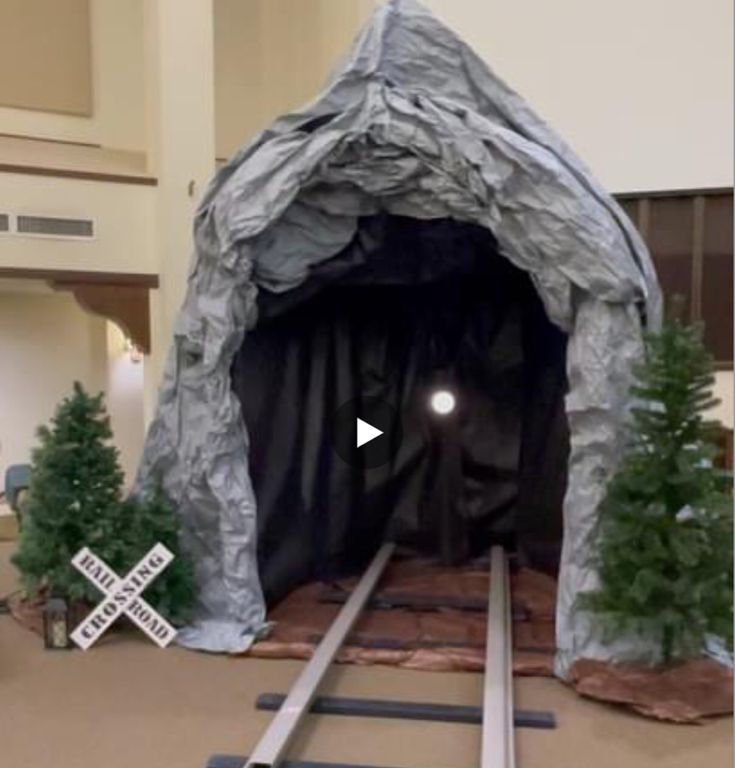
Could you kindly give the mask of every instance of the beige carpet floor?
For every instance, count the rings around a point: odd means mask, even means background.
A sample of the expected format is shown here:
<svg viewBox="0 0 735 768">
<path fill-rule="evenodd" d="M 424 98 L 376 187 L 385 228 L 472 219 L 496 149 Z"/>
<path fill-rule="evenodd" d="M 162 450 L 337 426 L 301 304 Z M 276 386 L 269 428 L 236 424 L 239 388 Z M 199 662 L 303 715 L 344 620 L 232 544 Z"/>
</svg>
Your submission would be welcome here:
<svg viewBox="0 0 735 768">
<path fill-rule="evenodd" d="M 162 651 L 135 634 L 111 636 L 89 651 L 44 652 L 39 638 L 18 626 L 8 615 L 0 618 L 0 765 L 66 768 L 203 768 L 210 753 L 247 753 L 267 724 L 271 715 L 255 711 L 252 704 L 259 691 L 285 691 L 300 669 L 301 662 L 236 659 L 170 648 Z M 554 710 L 560 726 L 554 731 L 517 731 L 517 763 L 520 768 L 730 768 L 733 761 L 731 719 L 721 719 L 704 726 L 679 726 L 652 722 L 620 710 L 580 698 L 558 681 L 546 679 L 519 679 L 514 686 L 519 707 Z M 406 768 L 477 768 L 481 731 L 473 726 L 312 716 L 288 754 L 293 757 Z M 476 674 L 415 672 L 385 668 L 335 667 L 325 687 L 324 693 L 468 704 L 481 701 L 482 679 Z M 15 576 L 8 562 L 12 544 L 0 544 L 0 594 L 15 588 Z"/>
<path fill-rule="evenodd" d="M 17 520 L 14 513 L 8 511 L 7 508 L 0 507 L 0 542 L 5 541 L 13 541 L 17 539 L 18 535 L 18 529 Z"/>
</svg>

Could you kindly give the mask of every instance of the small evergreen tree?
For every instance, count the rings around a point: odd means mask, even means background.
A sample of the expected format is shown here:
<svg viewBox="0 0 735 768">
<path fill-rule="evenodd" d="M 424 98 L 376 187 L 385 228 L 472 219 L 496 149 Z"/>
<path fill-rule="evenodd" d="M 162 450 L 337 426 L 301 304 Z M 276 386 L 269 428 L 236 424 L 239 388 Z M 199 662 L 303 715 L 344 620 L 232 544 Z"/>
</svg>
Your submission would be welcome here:
<svg viewBox="0 0 735 768">
<path fill-rule="evenodd" d="M 647 336 L 645 361 L 636 372 L 637 382 L 631 392 L 642 404 L 633 411 L 631 439 L 618 470 L 609 485 L 601 509 L 601 525 L 597 562 L 601 583 L 599 590 L 582 595 L 581 605 L 599 615 L 609 639 L 631 631 L 657 644 L 664 662 L 699 655 L 707 632 L 726 638 L 732 648 L 733 616 L 733 563 L 732 500 L 727 491 L 729 476 L 712 467 L 717 451 L 713 441 L 713 424 L 704 420 L 704 412 L 717 403 L 710 393 L 714 381 L 711 360 L 701 341 L 701 327 L 668 321 L 660 333 Z"/>
<path fill-rule="evenodd" d="M 122 545 L 119 572 L 127 572 L 157 543 L 164 544 L 176 557 L 144 592 L 144 597 L 154 609 L 160 612 L 175 625 L 181 625 L 190 619 L 196 596 L 193 563 L 180 546 L 178 522 L 161 484 L 158 480 L 140 500 L 131 499 L 124 503 L 124 519 L 128 521 L 121 540 Z"/>
<path fill-rule="evenodd" d="M 159 482 L 139 500 L 120 501 L 124 476 L 119 464 L 117 450 L 110 444 L 112 433 L 102 394 L 90 397 L 79 383 L 75 383 L 73 393 L 59 405 L 50 427 L 42 426 L 38 431 L 40 446 L 33 452 L 30 484 L 18 549 L 13 559 L 28 593 L 35 594 L 42 589 L 60 592 L 70 599 L 96 602 L 101 596 L 98 590 L 71 565 L 71 559 L 85 545 L 122 577 L 158 542 L 163 543 L 176 557 L 144 593 L 146 601 L 176 625 L 188 620 L 195 600 L 193 565 L 179 547 L 178 522 Z"/>
<path fill-rule="evenodd" d="M 119 465 L 117 450 L 109 443 L 112 434 L 102 395 L 90 396 L 77 381 L 71 396 L 63 400 L 52 419 L 51 427 L 41 426 L 37 433 L 41 445 L 33 451 L 31 477 L 18 550 L 12 560 L 20 571 L 24 587 L 32 594 L 41 588 L 61 591 L 72 599 L 97 598 L 97 591 L 70 563 L 72 557 L 82 546 L 88 546 L 104 560 L 114 552 L 114 538 L 119 522 L 119 500 L 124 477 Z"/>
</svg>

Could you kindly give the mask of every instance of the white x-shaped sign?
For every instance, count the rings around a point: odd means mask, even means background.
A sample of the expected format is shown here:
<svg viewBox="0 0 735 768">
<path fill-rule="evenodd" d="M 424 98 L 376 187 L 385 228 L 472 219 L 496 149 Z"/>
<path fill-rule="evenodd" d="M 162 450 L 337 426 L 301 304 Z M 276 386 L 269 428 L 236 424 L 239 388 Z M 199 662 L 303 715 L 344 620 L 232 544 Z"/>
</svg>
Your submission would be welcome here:
<svg viewBox="0 0 735 768">
<path fill-rule="evenodd" d="M 72 558 L 72 564 L 107 596 L 75 629 L 69 637 L 85 651 L 98 639 L 121 614 L 125 614 L 160 647 L 166 647 L 176 635 L 176 630 L 140 596 L 143 591 L 167 566 L 175 557 L 164 545 L 158 543 L 130 571 L 124 578 L 120 578 L 105 562 L 85 546 Z"/>
</svg>

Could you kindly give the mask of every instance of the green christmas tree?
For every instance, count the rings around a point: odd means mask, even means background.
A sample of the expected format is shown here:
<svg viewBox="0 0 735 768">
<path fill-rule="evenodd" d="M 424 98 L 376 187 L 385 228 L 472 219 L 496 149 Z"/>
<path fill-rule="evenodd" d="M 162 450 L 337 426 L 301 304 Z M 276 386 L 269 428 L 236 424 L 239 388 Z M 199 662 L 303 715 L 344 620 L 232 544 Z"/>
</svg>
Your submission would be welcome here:
<svg viewBox="0 0 735 768">
<path fill-rule="evenodd" d="M 712 466 L 718 450 L 714 442 L 714 424 L 705 420 L 704 413 L 719 402 L 712 397 L 712 362 L 703 345 L 700 326 L 686 326 L 676 319 L 667 322 L 660 333 L 646 336 L 646 359 L 638 368 L 632 393 L 641 403 L 633 412 L 630 442 L 601 506 L 601 525 L 597 562 L 600 578 L 599 590 L 582 595 L 581 605 L 597 614 L 610 639 L 632 632 L 660 647 L 660 659 L 665 663 L 698 655 L 708 632 L 726 639 L 732 648 L 733 614 L 733 562 L 732 499 L 727 492 L 730 477 Z"/>
<path fill-rule="evenodd" d="M 27 592 L 34 593 L 43 588 L 62 592 L 72 599 L 96 599 L 98 592 L 69 562 L 82 546 L 87 546 L 105 560 L 115 551 L 115 536 L 119 524 L 119 500 L 124 477 L 119 465 L 117 450 L 110 443 L 112 434 L 102 395 L 90 396 L 77 381 L 71 395 L 59 405 L 49 427 L 41 426 L 38 431 L 40 446 L 33 451 L 31 478 L 18 550 L 13 558 Z"/>
<path fill-rule="evenodd" d="M 124 477 L 119 464 L 118 453 L 111 443 L 112 433 L 102 394 L 91 396 L 76 382 L 72 394 L 60 404 L 49 427 L 41 426 L 38 431 L 40 445 L 33 453 L 30 485 L 18 550 L 13 558 L 27 592 L 32 595 L 44 590 L 58 592 L 73 600 L 98 601 L 103 595 L 71 565 L 71 559 L 85 545 L 122 577 L 157 543 L 162 543 L 175 555 L 174 559 L 143 594 L 148 603 L 176 625 L 189 619 L 196 595 L 192 562 L 180 549 L 178 522 L 159 482 L 139 499 L 120 500 Z"/>
<path fill-rule="evenodd" d="M 124 503 L 124 518 L 129 521 L 121 538 L 122 550 L 119 565 L 121 572 L 127 572 L 157 543 L 163 544 L 175 555 L 174 559 L 145 591 L 144 596 L 150 605 L 175 625 L 183 624 L 190 619 L 196 596 L 193 563 L 180 546 L 179 525 L 161 484 L 159 480 L 139 499 L 130 499 Z"/>
</svg>

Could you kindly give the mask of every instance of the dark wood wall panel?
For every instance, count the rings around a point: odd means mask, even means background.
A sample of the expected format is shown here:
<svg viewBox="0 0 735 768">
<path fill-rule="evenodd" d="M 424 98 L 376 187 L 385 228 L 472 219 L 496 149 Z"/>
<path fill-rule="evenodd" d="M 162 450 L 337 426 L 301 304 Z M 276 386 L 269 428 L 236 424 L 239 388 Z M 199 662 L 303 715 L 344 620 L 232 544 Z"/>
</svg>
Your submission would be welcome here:
<svg viewBox="0 0 735 768">
<path fill-rule="evenodd" d="M 733 284 L 733 260 L 731 255 L 708 255 L 705 260 L 702 291 L 703 303 L 703 318 L 705 325 L 705 342 L 717 361 L 721 363 L 731 362 L 733 353 L 733 310 L 732 289 L 726 294 L 727 288 Z"/>
<path fill-rule="evenodd" d="M 676 294 L 684 296 L 686 316 L 693 321 L 703 321 L 705 328 L 705 342 L 720 368 L 733 367 L 733 190 L 720 189 L 620 195 L 617 199 L 646 242 L 651 253 L 664 294 L 668 298 Z"/>
<path fill-rule="evenodd" d="M 733 341 L 733 196 L 711 196 L 706 200 L 703 252 L 702 306 L 702 317 L 705 323 L 705 340 L 718 361 L 728 361 L 732 359 Z"/>
<path fill-rule="evenodd" d="M 655 264 L 660 281 L 666 293 L 670 295 L 678 294 L 684 297 L 686 316 L 693 319 L 693 258 L 692 247 L 694 215 L 692 201 L 686 198 L 658 198 L 650 200 L 649 229 L 647 243 Z"/>
</svg>

